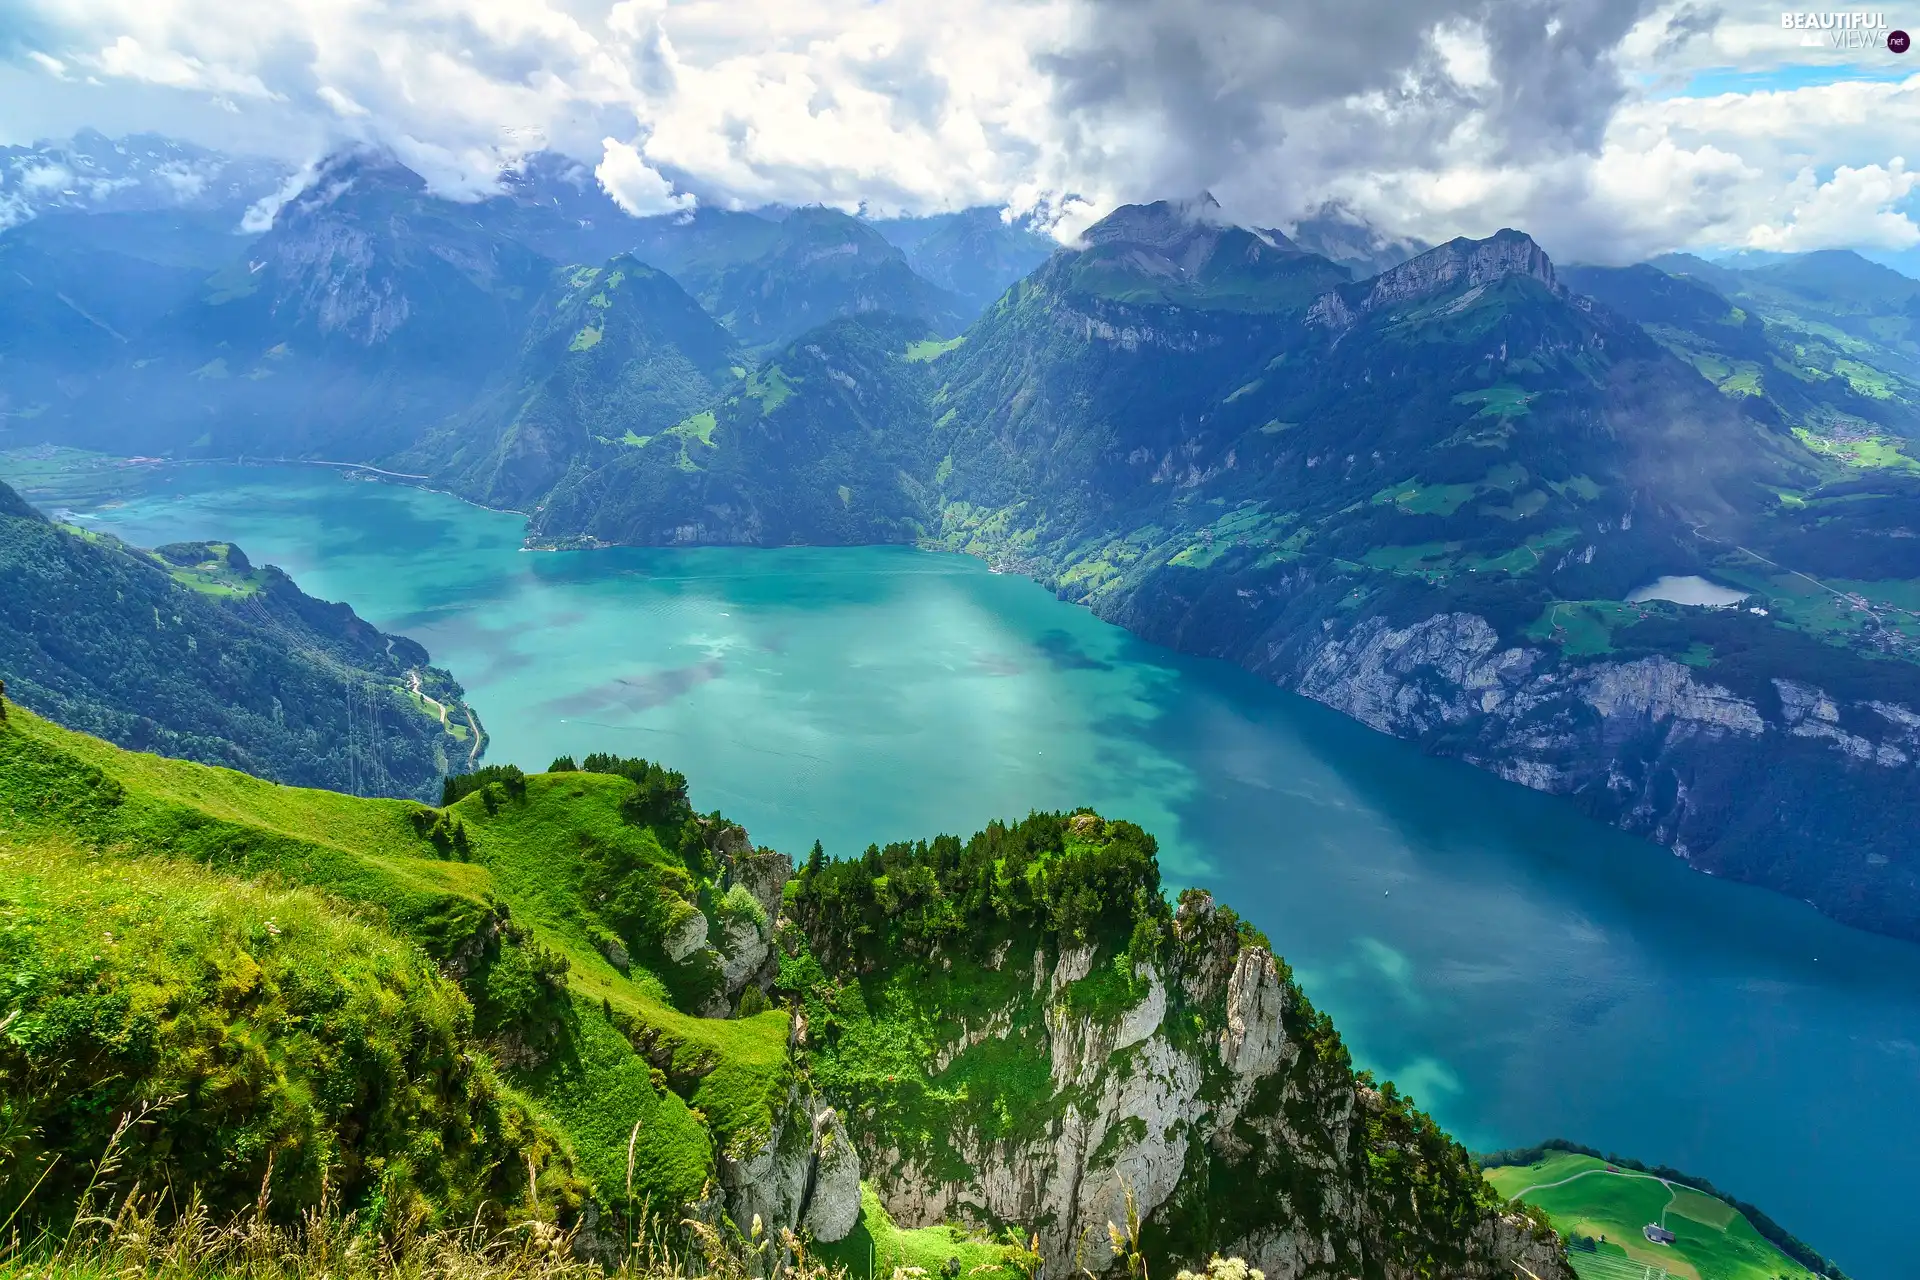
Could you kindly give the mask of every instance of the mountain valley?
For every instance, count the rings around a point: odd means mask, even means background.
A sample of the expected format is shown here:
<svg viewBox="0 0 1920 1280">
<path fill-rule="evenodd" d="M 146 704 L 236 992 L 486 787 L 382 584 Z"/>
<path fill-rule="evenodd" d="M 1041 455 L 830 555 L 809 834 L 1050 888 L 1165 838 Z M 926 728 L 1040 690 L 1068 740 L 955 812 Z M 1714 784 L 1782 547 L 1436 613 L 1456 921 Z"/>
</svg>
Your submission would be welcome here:
<svg viewBox="0 0 1920 1280">
<path fill-rule="evenodd" d="M 561 179 L 534 166 L 510 193 L 468 207 L 436 199 L 394 162 L 363 154 L 336 159 L 235 265 L 80 368 L 35 373 L 52 398 L 10 418 L 6 438 L 178 456 L 311 458 L 373 464 L 527 516 L 537 546 L 919 542 L 1022 571 L 1154 641 L 1232 661 L 1386 730 L 1575 802 L 1713 872 L 1805 897 L 1850 924 L 1920 938 L 1920 874 L 1893 834 L 1916 813 L 1915 580 L 1903 536 L 1920 469 L 1903 451 L 1920 426 L 1913 281 L 1843 254 L 1735 270 L 1683 258 L 1623 269 L 1560 269 L 1522 232 L 1446 243 L 1364 278 L 1278 233 L 1235 226 L 1209 198 L 1121 208 L 990 300 L 987 291 L 1033 261 L 1027 232 L 982 216 L 871 224 L 830 210 L 696 213 L 630 220 L 630 256 L 565 265 L 546 254 L 609 246 L 609 215 L 573 216 Z M 1748 600 L 1730 611 L 1631 596 L 1650 583 L 1698 577 Z M 1306 231 L 1357 255 L 1366 239 L 1331 213 Z M 42 291 L 18 299 L 19 313 L 72 317 Z"/>
<path fill-rule="evenodd" d="M 1920 939 L 1920 577 L 1920 283 L 1847 252 L 1723 264 L 1676 253 L 1626 267 L 1558 264 L 1523 230 L 1429 244 L 1380 234 L 1333 205 L 1287 229 L 1238 225 L 1209 195 L 1119 207 L 1064 244 L 993 208 L 889 219 L 822 207 L 716 208 L 631 217 L 578 165 L 538 152 L 477 197 L 449 200 L 387 152 L 342 150 L 272 197 L 286 173 L 142 140 L 82 139 L 113 179 L 9 210 L 0 259 L 0 459 L 94 469 L 316 463 L 515 525 L 523 551 L 619 555 L 621 573 L 697 613 L 698 549 L 894 548 L 967 555 L 1178 654 L 1223 661 L 1392 737 L 1564 801 L 1708 874 L 1791 897 L 1890 946 Z M 488 764 L 489 734 L 465 693 L 532 659 L 436 597 L 368 616 L 312 597 L 228 540 L 121 542 L 111 496 L 84 511 L 0 484 L 0 961 L 0 1187 L 45 1231 L 79 1231 L 103 1168 L 130 1187 L 181 1177 L 212 1213 L 286 1228 L 344 1205 L 368 1233 L 517 1231 L 615 1267 L 655 1228 L 736 1280 L 815 1255 L 873 1280 L 882 1254 L 1007 1279 L 1253 1266 L 1273 1280 L 1584 1278 L 1545 1211 L 1505 1197 L 1448 1130 L 1360 1063 L 1260 929 L 1200 888 L 1172 894 L 1155 836 L 1102 804 L 986 821 L 968 838 L 874 829 L 863 853 L 779 852 L 692 801 L 686 775 L 618 753 Z M 678 732 L 633 719 L 751 662 L 786 665 L 792 630 L 748 642 L 703 613 L 686 665 L 639 673 L 636 637 L 596 631 L 598 684 L 515 708 L 553 733 Z M 750 708 L 714 702 L 741 747 L 835 776 L 823 744 L 764 732 Z M 453 671 L 391 628 L 467 628 Z M 1034 644 L 1059 670 L 1114 667 L 1057 629 Z M 153 166 L 197 165 L 205 195 L 173 199 Z M 1425 1101 L 1460 1088 L 1442 1061 L 1411 1059 Z M 526 555 L 545 582 L 592 578 L 573 556 Z M 1759 1215 L 1808 1273 L 1841 1271 Z M 1406 982 L 1406 955 L 1360 942 L 1388 982 Z M 44 143 L 11 157 L 12 169 L 81 161 Z M 822 578 L 821 612 L 870 590 Z M 969 674 L 1016 674 L 1015 660 L 971 652 Z M 880 742 L 914 715 L 906 698 L 873 723 Z"/>
</svg>

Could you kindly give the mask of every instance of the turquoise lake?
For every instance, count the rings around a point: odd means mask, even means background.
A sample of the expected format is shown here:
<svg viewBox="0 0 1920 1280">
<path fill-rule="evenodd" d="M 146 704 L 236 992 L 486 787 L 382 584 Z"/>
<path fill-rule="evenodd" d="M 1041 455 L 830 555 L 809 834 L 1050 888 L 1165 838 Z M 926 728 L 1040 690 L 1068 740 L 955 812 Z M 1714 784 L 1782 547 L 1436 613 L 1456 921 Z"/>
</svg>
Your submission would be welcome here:
<svg viewBox="0 0 1920 1280">
<path fill-rule="evenodd" d="M 1231 668 L 1149 646 L 1020 578 L 994 575 L 976 560 L 898 548 L 523 553 L 519 517 L 477 509 L 442 495 L 307 468 L 157 468 L 105 505 L 67 487 L 38 499 L 136 544 L 231 537 L 255 560 L 284 566 L 305 588 L 419 640 L 462 681 L 493 737 L 488 759 L 540 769 L 556 754 L 606 750 L 664 760 L 690 775 L 696 805 L 725 810 L 764 844 L 850 856 L 872 841 L 974 830 L 991 817 L 1088 803 L 1158 834 L 1169 887 L 1203 884 L 1265 929 L 1366 1066 L 1393 1078 L 1473 1148 L 1485 1150 L 1561 1136 L 1704 1176 L 1764 1209 L 1862 1280 L 1914 1275 L 1913 1207 L 1920 1173 L 1920 948 L 1841 928 L 1797 902 L 1696 874 L 1664 851 L 1587 821 L 1569 806 L 1389 739 Z"/>
</svg>

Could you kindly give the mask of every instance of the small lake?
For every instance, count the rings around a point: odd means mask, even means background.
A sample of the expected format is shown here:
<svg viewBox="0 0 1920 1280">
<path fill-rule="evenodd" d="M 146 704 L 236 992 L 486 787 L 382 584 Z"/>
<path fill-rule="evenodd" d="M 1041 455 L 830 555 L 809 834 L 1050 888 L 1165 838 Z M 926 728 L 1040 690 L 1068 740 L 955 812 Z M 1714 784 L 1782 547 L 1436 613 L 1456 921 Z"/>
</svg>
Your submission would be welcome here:
<svg viewBox="0 0 1920 1280">
<path fill-rule="evenodd" d="M 1660 600 L 1686 605 L 1721 607 L 1736 605 L 1752 592 L 1727 587 L 1695 575 L 1664 576 L 1645 586 L 1636 589 L 1627 596 L 1629 602 Z"/>
<path fill-rule="evenodd" d="M 1562 1136 L 1702 1175 L 1763 1208 L 1863 1280 L 1902 1280 L 1914 1273 L 1913 1203 L 1920 1172 L 1920 948 L 1844 929 L 1791 900 L 1695 874 L 1666 852 L 1583 819 L 1568 806 L 1391 740 L 1229 667 L 1151 647 L 1018 577 L 993 575 L 975 560 L 902 548 L 521 552 L 521 521 L 435 494 L 308 469 L 195 466 L 147 471 L 111 506 L 66 486 L 58 501 L 135 544 L 231 537 L 257 562 L 281 564 L 315 595 L 350 601 L 369 620 L 416 637 L 461 678 L 494 737 L 490 760 L 543 768 L 554 755 L 603 749 L 664 760 L 690 775 L 696 805 L 726 810 L 765 844 L 850 856 L 872 841 L 974 830 L 991 817 L 1087 803 L 1158 833 L 1169 885 L 1205 884 L 1266 930 L 1366 1065 L 1395 1079 L 1469 1145 L 1484 1150 Z"/>
</svg>

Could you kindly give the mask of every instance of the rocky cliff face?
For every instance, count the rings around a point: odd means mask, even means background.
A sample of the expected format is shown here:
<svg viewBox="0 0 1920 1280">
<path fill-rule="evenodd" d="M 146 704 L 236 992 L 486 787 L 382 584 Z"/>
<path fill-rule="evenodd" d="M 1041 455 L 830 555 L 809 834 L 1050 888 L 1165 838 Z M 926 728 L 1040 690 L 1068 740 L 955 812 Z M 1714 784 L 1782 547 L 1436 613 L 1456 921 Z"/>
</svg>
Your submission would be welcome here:
<svg viewBox="0 0 1920 1280">
<path fill-rule="evenodd" d="M 1397 628 L 1378 616 L 1298 651 L 1276 642 L 1254 657 L 1256 669 L 1383 732 L 1446 745 L 1450 753 L 1533 789 L 1576 797 L 1591 813 L 1664 845 L 1703 870 L 1750 879 L 1747 858 L 1756 841 L 1766 840 L 1783 887 L 1847 921 L 1892 932 L 1913 931 L 1916 874 L 1888 858 L 1877 828 L 1893 813 L 1911 813 L 1920 802 L 1920 712 L 1887 698 L 1841 698 L 1813 683 L 1775 677 L 1753 692 L 1738 693 L 1694 667 L 1663 656 L 1572 662 L 1545 648 L 1502 644 L 1487 619 L 1450 612 Z M 1881 881 L 1873 896 L 1849 891 L 1863 873 Z"/>
<path fill-rule="evenodd" d="M 1340 287 L 1322 296 L 1308 313 L 1308 319 L 1341 330 L 1373 312 L 1438 295 L 1462 287 L 1475 290 L 1510 276 L 1527 276 L 1562 294 L 1552 264 L 1543 250 L 1527 235 L 1507 228 L 1484 240 L 1455 239 L 1364 281 Z"/>
<path fill-rule="evenodd" d="M 1096 612 L 1158 643 L 1228 660 L 1385 732 L 1532 788 L 1568 797 L 1594 817 L 1665 846 L 1699 870 L 1783 891 L 1846 923 L 1902 937 L 1920 936 L 1920 869 L 1904 856 L 1907 828 L 1920 812 L 1920 700 L 1888 693 L 1888 675 L 1837 649 L 1822 669 L 1822 654 L 1743 654 L 1733 649 L 1703 667 L 1653 652 L 1574 656 L 1557 646 L 1504 639 L 1491 618 L 1463 610 L 1391 613 L 1341 607 L 1340 579 L 1302 567 L 1234 580 L 1234 590 L 1193 591 L 1195 575 L 1155 574 L 1131 594 L 1095 601 Z"/>
<path fill-rule="evenodd" d="M 1004 995 L 945 1017 L 927 1068 L 926 1089 L 944 1096 L 980 1088 L 981 1064 L 1018 1058 L 1031 1073 L 1020 1112 L 1009 1124 L 959 1128 L 930 1142 L 900 1110 L 849 1098 L 846 1122 L 872 1184 L 895 1220 L 911 1227 L 954 1221 L 1036 1234 L 1050 1273 L 1104 1272 L 1115 1262 L 1107 1224 L 1126 1221 L 1130 1193 L 1142 1219 L 1148 1254 L 1172 1262 L 1193 1262 L 1216 1252 L 1244 1257 L 1275 1280 L 1358 1275 L 1508 1277 L 1519 1262 L 1543 1280 L 1570 1277 L 1556 1240 L 1526 1220 L 1503 1215 L 1460 1149 L 1391 1092 L 1355 1075 L 1329 1024 L 1312 1010 L 1268 948 L 1202 892 L 1185 894 L 1161 962 L 1116 975 L 1114 956 L 1096 945 L 1041 947 L 1025 955 L 1003 945 L 985 959 Z M 956 974 L 968 961 L 951 955 L 940 961 Z"/>
<path fill-rule="evenodd" d="M 757 1218 L 762 1224 L 806 1229 L 814 1240 L 829 1243 L 844 1239 L 859 1221 L 861 1169 L 858 1155 L 837 1112 L 811 1093 L 795 1086 L 770 1133 L 742 1150 L 720 1152 L 717 1162 L 727 1211 L 735 1223 L 745 1228 Z"/>
</svg>

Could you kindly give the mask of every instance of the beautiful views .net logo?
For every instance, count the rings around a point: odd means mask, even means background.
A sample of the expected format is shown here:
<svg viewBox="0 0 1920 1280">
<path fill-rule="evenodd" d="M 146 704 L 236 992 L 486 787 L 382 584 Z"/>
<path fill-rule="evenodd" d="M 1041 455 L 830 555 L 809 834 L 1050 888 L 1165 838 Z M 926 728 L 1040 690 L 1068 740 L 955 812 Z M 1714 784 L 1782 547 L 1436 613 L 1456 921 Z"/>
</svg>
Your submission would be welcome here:
<svg viewBox="0 0 1920 1280">
<path fill-rule="evenodd" d="M 1892 29 L 1884 12 L 1781 12 L 1781 29 L 1802 32 L 1800 43 L 1805 46 L 1858 50 L 1882 48 L 1894 53 L 1906 53 L 1912 43 L 1906 30 Z"/>
</svg>

